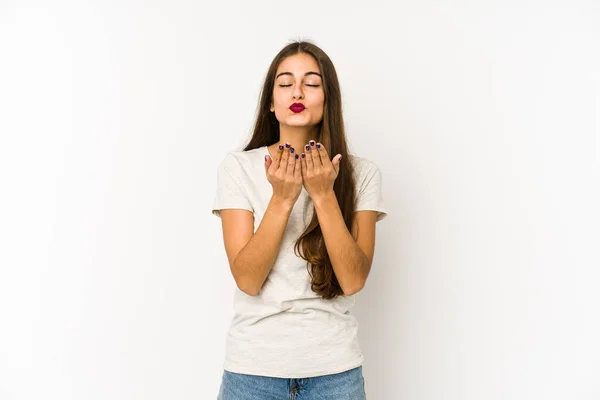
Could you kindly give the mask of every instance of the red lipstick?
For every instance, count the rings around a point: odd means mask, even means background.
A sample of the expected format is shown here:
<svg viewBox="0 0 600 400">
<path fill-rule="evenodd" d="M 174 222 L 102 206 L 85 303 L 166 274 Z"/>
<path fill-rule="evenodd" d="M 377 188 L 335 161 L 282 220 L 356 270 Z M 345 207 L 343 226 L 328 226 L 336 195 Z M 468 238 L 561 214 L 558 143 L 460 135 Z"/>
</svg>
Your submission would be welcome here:
<svg viewBox="0 0 600 400">
<path fill-rule="evenodd" d="M 288 108 L 295 113 L 299 113 L 303 111 L 305 108 L 303 104 L 301 103 L 294 103 Z"/>
</svg>

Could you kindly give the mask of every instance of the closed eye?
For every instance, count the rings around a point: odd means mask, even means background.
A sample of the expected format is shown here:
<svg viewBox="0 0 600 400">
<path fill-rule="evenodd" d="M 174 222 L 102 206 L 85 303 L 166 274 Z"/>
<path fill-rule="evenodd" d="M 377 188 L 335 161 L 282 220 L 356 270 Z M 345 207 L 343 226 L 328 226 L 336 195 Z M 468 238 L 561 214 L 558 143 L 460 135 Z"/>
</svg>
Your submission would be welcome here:
<svg viewBox="0 0 600 400">
<path fill-rule="evenodd" d="M 279 85 L 279 87 L 289 87 L 293 85 L 289 84 L 287 85 Z M 314 87 L 318 87 L 321 85 L 315 85 L 307 84 L 307 86 Z"/>
</svg>

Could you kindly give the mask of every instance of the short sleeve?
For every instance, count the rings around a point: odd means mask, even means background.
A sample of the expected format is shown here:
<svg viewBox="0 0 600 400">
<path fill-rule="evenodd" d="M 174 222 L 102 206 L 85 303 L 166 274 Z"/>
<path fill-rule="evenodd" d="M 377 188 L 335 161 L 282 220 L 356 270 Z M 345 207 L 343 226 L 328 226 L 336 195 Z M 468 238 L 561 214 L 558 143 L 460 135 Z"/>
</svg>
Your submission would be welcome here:
<svg viewBox="0 0 600 400">
<path fill-rule="evenodd" d="M 241 166 L 233 154 L 229 152 L 218 166 L 217 175 L 217 191 L 213 203 L 212 210 L 212 214 L 220 218 L 221 216 L 220 210 L 225 209 L 244 209 L 253 212 L 255 212 L 249 201 L 240 179 L 242 175 Z"/>
<path fill-rule="evenodd" d="M 387 215 L 387 210 L 384 203 L 382 191 L 382 175 L 380 170 L 376 164 L 363 158 L 361 165 L 357 167 L 357 201 L 355 211 L 368 210 L 377 211 L 377 221 L 384 219 Z"/>
</svg>

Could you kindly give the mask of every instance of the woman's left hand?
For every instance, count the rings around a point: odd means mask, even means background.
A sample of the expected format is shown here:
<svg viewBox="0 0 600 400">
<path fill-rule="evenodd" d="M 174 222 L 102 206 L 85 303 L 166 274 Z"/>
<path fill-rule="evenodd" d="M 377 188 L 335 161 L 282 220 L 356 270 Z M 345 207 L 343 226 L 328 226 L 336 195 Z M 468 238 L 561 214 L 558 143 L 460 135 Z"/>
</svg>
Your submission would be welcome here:
<svg viewBox="0 0 600 400">
<path fill-rule="evenodd" d="M 324 146 L 311 140 L 309 144 L 305 145 L 304 150 L 305 157 L 301 159 L 301 165 L 303 184 L 310 196 L 314 201 L 332 192 L 335 180 L 338 176 L 341 154 L 337 154 L 332 162 L 329 158 L 329 156 Z"/>
</svg>

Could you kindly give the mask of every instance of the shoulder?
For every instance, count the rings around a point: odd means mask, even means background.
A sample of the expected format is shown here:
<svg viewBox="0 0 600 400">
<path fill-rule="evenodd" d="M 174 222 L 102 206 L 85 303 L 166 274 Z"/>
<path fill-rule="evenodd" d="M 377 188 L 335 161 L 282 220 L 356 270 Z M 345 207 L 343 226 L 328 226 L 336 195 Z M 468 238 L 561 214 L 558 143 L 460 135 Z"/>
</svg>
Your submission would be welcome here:
<svg viewBox="0 0 600 400">
<path fill-rule="evenodd" d="M 358 184 L 367 177 L 376 173 L 380 173 L 378 165 L 373 161 L 367 158 L 354 155 L 350 154 L 349 156 L 353 166 L 356 179 Z"/>
<path fill-rule="evenodd" d="M 373 161 L 363 157 L 354 157 L 356 182 L 356 193 L 357 199 L 355 211 L 376 211 L 376 221 L 379 221 L 387 216 L 387 212 L 383 200 L 383 181 L 381 172 L 377 164 Z"/>
<path fill-rule="evenodd" d="M 220 164 L 220 168 L 225 168 L 231 171 L 238 170 L 248 170 L 255 166 L 257 160 L 261 159 L 261 147 L 256 149 L 248 150 L 247 151 L 237 150 L 227 151 L 222 160 Z"/>
</svg>

